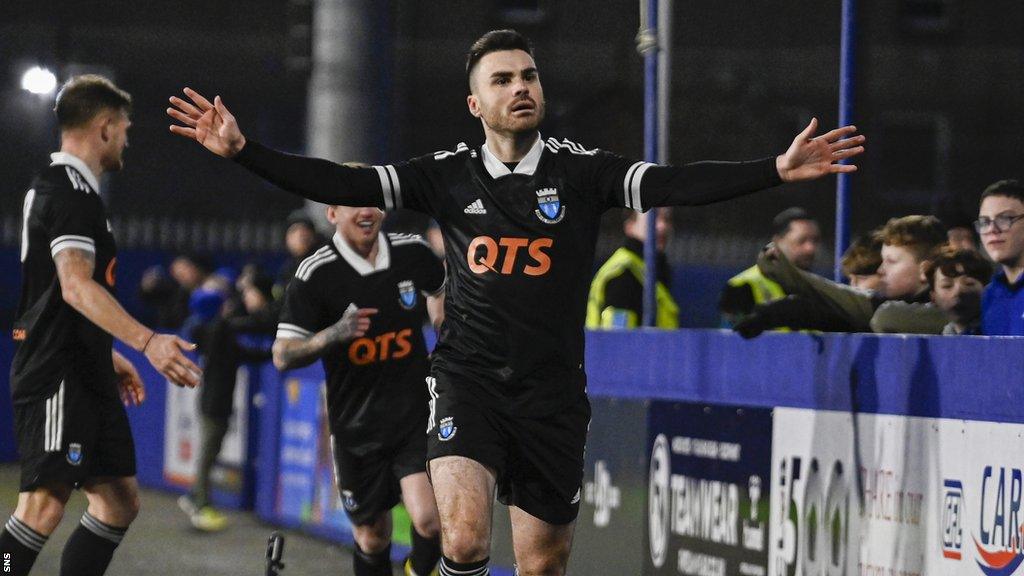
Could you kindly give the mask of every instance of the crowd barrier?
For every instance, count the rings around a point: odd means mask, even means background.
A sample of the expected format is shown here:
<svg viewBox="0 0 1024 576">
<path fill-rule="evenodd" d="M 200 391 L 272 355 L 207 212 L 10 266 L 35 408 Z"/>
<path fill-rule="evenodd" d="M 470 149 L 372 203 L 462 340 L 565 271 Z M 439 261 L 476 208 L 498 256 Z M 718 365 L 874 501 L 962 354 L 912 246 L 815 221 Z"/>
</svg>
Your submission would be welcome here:
<svg viewBox="0 0 1024 576">
<path fill-rule="evenodd" d="M 1024 493 L 1024 397 L 1019 379 L 1024 372 L 1024 339 L 790 334 L 769 334 L 749 342 L 720 330 L 589 333 L 587 354 L 588 386 L 593 408 L 579 518 L 570 569 L 573 574 L 784 575 L 1011 575 L 1024 560 L 1021 500 Z M 216 500 L 226 506 L 253 507 L 262 519 L 343 542 L 352 540 L 334 485 L 323 420 L 322 373 L 316 366 L 281 375 L 266 365 L 244 367 L 239 374 L 238 408 L 227 455 L 218 468 Z M 150 396 L 145 405 L 129 411 L 136 438 L 141 483 L 178 491 L 188 482 L 196 438 L 193 391 L 167 387 L 145 367 Z M 497 506 L 493 538 L 495 574 L 509 574 L 512 563 L 510 528 L 504 508 Z M 395 523 L 398 543 L 408 543 L 407 520 Z"/>
</svg>

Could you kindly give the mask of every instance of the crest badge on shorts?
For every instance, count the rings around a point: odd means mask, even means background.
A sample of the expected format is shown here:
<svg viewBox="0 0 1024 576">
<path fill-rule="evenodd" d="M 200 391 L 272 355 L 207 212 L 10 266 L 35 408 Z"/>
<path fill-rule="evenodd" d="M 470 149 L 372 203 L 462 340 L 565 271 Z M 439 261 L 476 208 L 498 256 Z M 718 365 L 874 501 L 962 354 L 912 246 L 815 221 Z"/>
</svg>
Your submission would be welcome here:
<svg viewBox="0 0 1024 576">
<path fill-rule="evenodd" d="M 565 212 L 565 208 L 560 201 L 557 188 L 552 187 L 540 189 L 536 191 L 538 207 L 535 211 L 535 215 L 543 222 L 549 224 L 554 224 L 559 222 L 563 219 Z"/>
<path fill-rule="evenodd" d="M 453 417 L 447 417 L 441 419 L 439 424 L 438 435 L 439 440 L 443 441 L 447 441 L 454 437 L 457 431 L 457 428 L 454 424 Z"/>
<path fill-rule="evenodd" d="M 66 458 L 69 463 L 74 466 L 80 465 L 82 461 L 82 447 L 80 443 L 70 443 L 69 446 Z"/>
<path fill-rule="evenodd" d="M 399 297 L 399 304 L 405 309 L 410 309 L 414 308 L 417 302 L 417 295 L 413 280 L 406 280 L 398 283 Z"/>
</svg>

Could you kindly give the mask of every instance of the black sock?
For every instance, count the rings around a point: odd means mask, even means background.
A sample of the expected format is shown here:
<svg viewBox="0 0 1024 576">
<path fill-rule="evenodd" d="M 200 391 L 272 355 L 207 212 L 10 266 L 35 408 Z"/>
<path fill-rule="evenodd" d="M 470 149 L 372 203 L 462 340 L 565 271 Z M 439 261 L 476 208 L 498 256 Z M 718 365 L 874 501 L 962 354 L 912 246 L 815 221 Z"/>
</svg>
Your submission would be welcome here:
<svg viewBox="0 0 1024 576">
<path fill-rule="evenodd" d="M 441 556 L 441 550 L 440 537 L 436 536 L 432 538 L 428 538 L 420 535 L 414 527 L 410 526 L 411 540 L 412 545 L 409 558 L 413 572 L 418 576 L 428 576 L 437 564 Z"/>
<path fill-rule="evenodd" d="M 381 551 L 377 553 L 370 554 L 365 552 L 356 544 L 353 556 L 353 564 L 355 576 L 388 576 L 392 575 L 392 568 L 390 560 L 391 545 L 390 544 Z"/>
<path fill-rule="evenodd" d="M 64 548 L 61 560 L 60 576 L 99 576 L 104 574 L 117 547 L 125 535 L 127 528 L 121 528 L 108 525 L 98 520 L 87 511 L 83 516 L 79 525 L 69 538 Z"/>
<path fill-rule="evenodd" d="M 0 573 L 13 576 L 26 576 L 31 569 L 40 551 L 49 537 L 38 533 L 12 515 L 0 533 Z"/>
<path fill-rule="evenodd" d="M 442 557 L 439 567 L 439 576 L 489 576 L 490 572 L 488 567 L 489 557 L 477 562 L 467 563 L 458 563 L 451 560 L 446 557 Z"/>
</svg>

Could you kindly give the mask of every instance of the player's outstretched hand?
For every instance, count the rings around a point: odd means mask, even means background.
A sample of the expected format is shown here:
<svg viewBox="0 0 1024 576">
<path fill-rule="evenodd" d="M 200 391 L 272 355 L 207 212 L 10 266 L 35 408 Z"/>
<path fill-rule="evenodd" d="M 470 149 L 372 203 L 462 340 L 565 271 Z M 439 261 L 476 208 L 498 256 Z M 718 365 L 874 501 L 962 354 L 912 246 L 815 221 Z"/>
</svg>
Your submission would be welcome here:
<svg viewBox="0 0 1024 576">
<path fill-rule="evenodd" d="M 177 386 L 194 387 L 200 383 L 201 369 L 184 355 L 183 351 L 194 351 L 197 346 L 171 334 L 154 334 L 143 350 L 146 357 L 155 368 Z"/>
<path fill-rule="evenodd" d="M 378 309 L 372 308 L 357 308 L 353 305 L 350 305 L 341 318 L 329 328 L 330 338 L 331 342 L 344 342 L 363 336 L 369 328 L 371 322 L 370 317 L 378 312 Z"/>
<path fill-rule="evenodd" d="M 234 117 L 222 102 L 219 96 L 215 97 L 213 103 L 197 92 L 187 87 L 183 91 L 190 101 L 172 95 L 169 100 L 173 107 L 167 108 L 167 114 L 182 125 L 173 124 L 169 127 L 171 132 L 196 141 L 215 154 L 228 158 L 235 156 L 245 145 L 245 139 L 240 130 Z"/>
<path fill-rule="evenodd" d="M 118 380 L 118 385 L 121 399 L 125 406 L 135 405 L 139 405 L 144 401 L 146 396 L 144 384 L 137 370 L 131 362 L 117 351 L 112 351 L 112 357 L 114 370 Z"/>
<path fill-rule="evenodd" d="M 815 136 L 818 126 L 817 118 L 813 118 L 808 126 L 796 137 L 787 151 L 776 158 L 776 167 L 783 182 L 796 182 L 816 179 L 831 174 L 853 172 L 857 169 L 855 165 L 837 163 L 841 160 L 864 153 L 864 143 L 866 139 L 863 135 L 854 136 L 857 127 L 851 125 L 835 129 L 819 136 Z"/>
</svg>

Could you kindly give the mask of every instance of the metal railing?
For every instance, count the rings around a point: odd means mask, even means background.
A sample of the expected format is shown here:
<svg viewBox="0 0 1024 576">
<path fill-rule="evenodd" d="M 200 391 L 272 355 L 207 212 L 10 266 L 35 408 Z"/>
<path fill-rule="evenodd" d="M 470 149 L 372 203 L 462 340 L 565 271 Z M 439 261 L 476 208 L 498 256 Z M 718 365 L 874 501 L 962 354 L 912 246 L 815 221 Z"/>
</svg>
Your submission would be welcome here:
<svg viewBox="0 0 1024 576">
<path fill-rule="evenodd" d="M 264 221 L 225 221 L 194 219 L 177 219 L 166 217 L 112 216 L 110 222 L 119 248 L 208 252 L 276 252 L 284 250 L 285 223 Z M 22 219 L 15 215 L 4 215 L 0 220 L 0 246 L 15 247 L 20 245 Z"/>
</svg>

